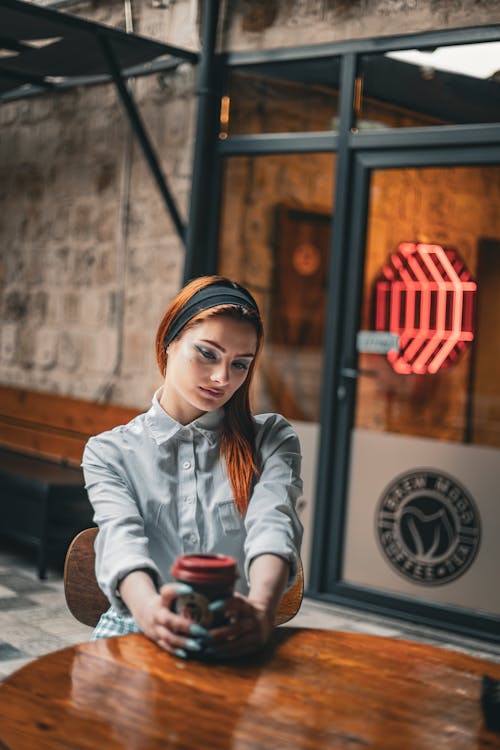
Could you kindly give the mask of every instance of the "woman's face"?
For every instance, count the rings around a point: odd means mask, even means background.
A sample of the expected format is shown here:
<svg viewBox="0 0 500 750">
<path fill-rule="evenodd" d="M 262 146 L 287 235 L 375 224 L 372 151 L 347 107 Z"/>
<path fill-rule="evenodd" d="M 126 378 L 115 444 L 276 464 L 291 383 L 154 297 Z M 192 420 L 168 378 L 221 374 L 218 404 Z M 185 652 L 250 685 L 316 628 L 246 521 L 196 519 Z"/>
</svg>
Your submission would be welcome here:
<svg viewBox="0 0 500 750">
<path fill-rule="evenodd" d="M 187 424 L 205 413 L 221 407 L 226 403 L 246 379 L 249 367 L 255 355 L 257 347 L 257 334 L 254 327 L 251 323 L 224 316 L 217 316 L 208 319 L 186 330 L 168 346 L 165 385 L 160 402 L 163 408 L 177 421 L 183 424 Z"/>
</svg>

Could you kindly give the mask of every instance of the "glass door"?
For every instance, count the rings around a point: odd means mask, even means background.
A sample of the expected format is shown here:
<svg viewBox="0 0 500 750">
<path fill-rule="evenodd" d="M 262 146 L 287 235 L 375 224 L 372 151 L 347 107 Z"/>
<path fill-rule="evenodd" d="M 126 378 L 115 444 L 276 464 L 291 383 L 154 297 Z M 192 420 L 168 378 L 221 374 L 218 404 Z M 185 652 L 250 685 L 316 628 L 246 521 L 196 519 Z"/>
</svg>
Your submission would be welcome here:
<svg viewBox="0 0 500 750">
<path fill-rule="evenodd" d="M 349 410 L 348 462 L 342 528 L 336 529 L 337 571 L 331 590 L 347 592 L 356 599 L 384 602 L 384 608 L 425 614 L 426 619 L 464 624 L 467 628 L 499 632 L 500 602 L 497 574 L 500 564 L 500 524 L 498 478 L 500 458 L 500 182 L 499 150 L 470 148 L 437 152 L 361 154 L 357 157 L 353 230 L 345 321 L 345 343 L 341 361 L 342 384 L 338 392 L 339 408 Z"/>
<path fill-rule="evenodd" d="M 304 531 L 302 557 L 306 583 L 309 576 L 309 563 L 312 552 L 312 535 L 317 456 L 320 428 L 320 397 L 322 384 L 324 324 L 327 301 L 327 284 L 336 157 L 332 152 L 236 156 L 224 159 L 219 245 L 218 272 L 245 285 L 255 297 L 263 314 L 266 333 L 264 346 L 252 393 L 252 406 L 255 413 L 279 412 L 295 426 L 301 443 L 304 490 L 299 509 Z"/>
</svg>

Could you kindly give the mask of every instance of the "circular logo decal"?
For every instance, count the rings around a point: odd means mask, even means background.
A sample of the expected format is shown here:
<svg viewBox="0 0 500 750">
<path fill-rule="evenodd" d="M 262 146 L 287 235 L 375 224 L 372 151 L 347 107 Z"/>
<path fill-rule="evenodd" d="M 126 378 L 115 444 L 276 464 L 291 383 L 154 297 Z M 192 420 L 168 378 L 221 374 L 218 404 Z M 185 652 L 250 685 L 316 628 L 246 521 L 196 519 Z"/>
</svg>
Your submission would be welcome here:
<svg viewBox="0 0 500 750">
<path fill-rule="evenodd" d="M 208 606 L 210 602 L 207 597 L 194 590 L 191 594 L 183 595 L 178 596 L 175 601 L 175 612 L 188 619 L 207 628 L 212 625 L 213 615 Z"/>
<path fill-rule="evenodd" d="M 395 479 L 384 491 L 377 508 L 376 526 L 378 540 L 383 553 L 393 568 L 400 574 L 413 582 L 428 585 L 437 585 L 447 583 L 459 577 L 470 567 L 478 552 L 480 541 L 480 518 L 476 504 L 466 489 L 453 478 L 436 470 L 420 469 L 405 473 Z"/>
</svg>

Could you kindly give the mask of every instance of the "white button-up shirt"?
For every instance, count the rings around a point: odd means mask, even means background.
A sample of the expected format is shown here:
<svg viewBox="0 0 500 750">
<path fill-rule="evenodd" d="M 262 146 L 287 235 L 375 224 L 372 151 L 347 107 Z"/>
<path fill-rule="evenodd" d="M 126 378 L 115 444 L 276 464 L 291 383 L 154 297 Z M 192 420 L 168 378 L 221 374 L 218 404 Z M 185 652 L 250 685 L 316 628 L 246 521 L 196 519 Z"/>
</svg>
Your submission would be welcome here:
<svg viewBox="0 0 500 750">
<path fill-rule="evenodd" d="M 243 593 L 248 593 L 248 569 L 252 559 L 261 554 L 270 553 L 288 559 L 291 565 L 291 584 L 298 568 L 302 530 L 295 508 L 302 491 L 300 445 L 295 431 L 281 415 L 272 414 L 256 415 L 256 443 L 260 464 L 260 475 L 253 488 L 246 513 L 242 518 L 235 505 L 224 462 L 220 458 L 220 424 L 223 414 L 222 410 L 207 413 L 188 425 L 182 425 L 170 417 L 158 402 L 162 389 L 155 394 L 151 409 L 124 425 L 90 439 L 85 448 L 82 465 L 89 497 L 94 509 L 94 519 L 99 528 L 96 544 L 96 572 L 99 584 L 116 611 L 125 615 L 128 611 L 118 594 L 118 584 L 131 570 L 149 569 L 159 584 L 173 580 L 169 569 L 178 555 L 194 553 L 228 554 L 237 560 L 240 577 L 236 589 Z"/>
</svg>

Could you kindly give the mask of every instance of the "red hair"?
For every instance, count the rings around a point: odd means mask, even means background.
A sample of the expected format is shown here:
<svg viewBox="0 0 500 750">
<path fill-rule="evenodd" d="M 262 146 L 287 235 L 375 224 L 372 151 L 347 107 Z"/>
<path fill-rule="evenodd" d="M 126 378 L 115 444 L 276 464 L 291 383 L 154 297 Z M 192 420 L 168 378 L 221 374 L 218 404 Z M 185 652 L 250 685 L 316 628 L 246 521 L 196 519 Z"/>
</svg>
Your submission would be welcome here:
<svg viewBox="0 0 500 750">
<path fill-rule="evenodd" d="M 223 304 L 200 312 L 185 325 L 181 332 L 210 317 L 217 315 L 222 315 L 250 323 L 254 326 L 257 334 L 257 349 L 256 354 L 249 367 L 247 376 L 242 384 L 225 405 L 220 448 L 220 454 L 225 462 L 235 504 L 241 515 L 245 513 L 248 503 L 254 478 L 258 476 L 258 463 L 255 442 L 255 427 L 250 408 L 249 393 L 258 354 L 262 346 L 263 334 L 263 325 L 258 309 L 253 309 L 233 304 Z M 156 353 L 158 365 L 163 377 L 165 377 L 167 360 L 165 341 L 172 322 L 190 300 L 192 296 L 201 290 L 214 284 L 234 286 L 233 282 L 221 276 L 214 275 L 196 278 L 188 283 L 178 294 L 165 313 L 157 331 L 156 340 Z"/>
</svg>

